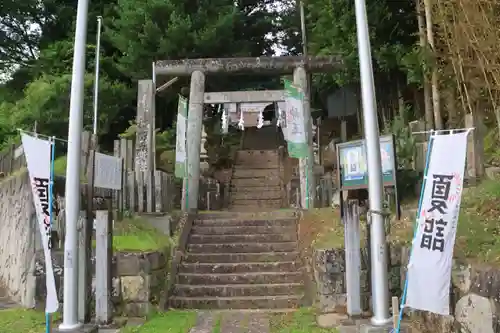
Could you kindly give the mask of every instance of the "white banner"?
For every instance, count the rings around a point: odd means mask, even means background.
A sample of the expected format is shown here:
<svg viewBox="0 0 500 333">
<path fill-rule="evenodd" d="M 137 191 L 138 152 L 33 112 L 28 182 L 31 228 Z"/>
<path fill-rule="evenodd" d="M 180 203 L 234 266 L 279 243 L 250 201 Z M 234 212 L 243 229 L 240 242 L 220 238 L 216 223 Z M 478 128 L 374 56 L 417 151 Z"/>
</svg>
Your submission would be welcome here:
<svg viewBox="0 0 500 333">
<path fill-rule="evenodd" d="M 95 155 L 94 182 L 94 187 L 116 190 L 122 190 L 122 159 L 117 157 L 104 154 L 96 152 Z"/>
<path fill-rule="evenodd" d="M 437 314 L 450 315 L 449 298 L 453 252 L 463 186 L 463 181 L 466 158 L 467 140 L 467 132 L 454 134 L 431 136 L 429 146 L 428 165 L 425 172 L 421 202 L 419 209 L 417 231 L 412 246 L 410 261 L 408 265 L 407 298 L 405 306 L 420 310 L 429 311 Z"/>
<path fill-rule="evenodd" d="M 45 259 L 46 288 L 47 292 L 46 309 L 46 313 L 53 313 L 57 311 L 59 306 L 52 263 L 51 250 L 51 228 L 49 210 L 49 187 L 51 167 L 51 145 L 49 141 L 38 139 L 23 133 L 21 136 L 31 184 L 33 196 Z"/>
</svg>

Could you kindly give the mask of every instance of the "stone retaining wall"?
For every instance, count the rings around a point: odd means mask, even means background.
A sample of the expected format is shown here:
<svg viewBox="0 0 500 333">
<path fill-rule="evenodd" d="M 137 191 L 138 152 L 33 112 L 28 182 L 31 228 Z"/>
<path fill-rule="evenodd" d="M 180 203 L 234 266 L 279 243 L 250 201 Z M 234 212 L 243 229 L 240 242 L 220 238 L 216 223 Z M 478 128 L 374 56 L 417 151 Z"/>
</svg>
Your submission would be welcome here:
<svg viewBox="0 0 500 333">
<path fill-rule="evenodd" d="M 13 301 L 27 307 L 32 307 L 34 303 L 34 280 L 31 273 L 33 269 L 34 262 L 35 246 L 40 247 L 40 237 L 37 225 L 35 209 L 33 203 L 32 194 L 27 171 L 19 171 L 19 172 L 1 180 L 0 187 L 0 283 Z"/>
<path fill-rule="evenodd" d="M 442 316 L 420 311 L 404 310 L 420 328 L 422 333 L 451 333 L 455 332 L 466 333 L 500 333 L 500 268 L 482 265 L 474 265 L 454 260 L 452 274 L 452 288 L 450 298 L 452 316 Z M 314 252 L 313 263 L 317 294 L 317 305 L 322 312 L 333 312 L 346 313 L 345 262 L 345 249 L 321 249 Z M 399 297 L 404 286 L 406 267 L 409 255 L 409 248 L 400 246 L 392 246 L 389 250 L 389 286 L 391 295 Z M 361 276 L 362 304 L 363 310 L 371 309 L 370 284 L 370 277 L 368 269 L 368 255 L 366 250 L 361 251 L 362 272 Z"/>
<path fill-rule="evenodd" d="M 112 302 L 115 316 L 120 315 L 139 317 L 145 316 L 158 306 L 164 297 L 168 276 L 167 270 L 168 258 L 167 252 L 151 251 L 149 252 L 119 252 L 114 254 L 112 262 Z M 45 280 L 45 263 L 42 252 L 38 252 L 36 258 L 35 276 L 36 280 L 36 301 L 39 306 L 44 305 L 46 295 Z M 63 300 L 63 270 L 64 256 L 63 251 L 52 251 L 52 258 L 59 301 Z M 92 282 L 92 304 L 95 304 L 95 276 Z M 92 265 L 93 277 L 96 267 Z M 95 264 L 95 254 L 91 261 Z M 94 311 L 94 305 L 91 310 Z"/>
</svg>

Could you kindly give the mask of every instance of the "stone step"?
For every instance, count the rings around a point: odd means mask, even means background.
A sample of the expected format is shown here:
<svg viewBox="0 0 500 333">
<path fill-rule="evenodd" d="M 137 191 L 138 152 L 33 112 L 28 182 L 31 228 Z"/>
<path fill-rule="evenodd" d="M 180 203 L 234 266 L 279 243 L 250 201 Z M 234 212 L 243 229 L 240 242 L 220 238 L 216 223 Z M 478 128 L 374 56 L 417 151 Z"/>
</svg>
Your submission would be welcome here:
<svg viewBox="0 0 500 333">
<path fill-rule="evenodd" d="M 263 185 L 266 185 L 267 180 L 280 179 L 280 171 L 277 169 L 251 169 L 247 168 L 245 169 L 236 169 L 233 171 L 232 180 L 237 179 L 254 179 Z"/>
<path fill-rule="evenodd" d="M 251 243 L 243 244 L 245 243 L 225 244 L 188 244 L 188 252 L 195 253 L 250 253 L 273 252 L 278 252 L 297 251 L 297 242 L 280 242 L 278 243 Z"/>
<path fill-rule="evenodd" d="M 276 199 L 282 200 L 281 199 L 284 194 L 279 187 L 250 187 L 252 188 L 239 189 L 231 190 L 230 197 L 233 200 L 246 200 L 267 199 L 271 200 Z"/>
<path fill-rule="evenodd" d="M 261 309 L 265 308 L 270 309 L 291 308 L 295 308 L 299 307 L 302 299 L 301 295 L 285 295 L 280 296 L 264 296 L 242 297 L 175 297 L 171 298 L 171 306 L 175 308 L 194 309 Z"/>
<path fill-rule="evenodd" d="M 251 226 L 274 227 L 297 227 L 297 219 L 273 219 L 275 220 L 267 219 L 250 219 L 246 220 L 240 219 L 206 219 L 200 220 L 198 219 L 193 222 L 195 227 L 201 226 L 206 227 L 210 226 L 225 227 L 245 226 L 247 227 Z"/>
<path fill-rule="evenodd" d="M 274 159 L 259 159 L 243 161 L 236 161 L 236 162 L 233 166 L 234 169 L 278 169 L 280 166 L 278 159 Z"/>
<path fill-rule="evenodd" d="M 236 178 L 231 179 L 231 189 L 238 188 L 261 187 L 266 185 L 269 186 L 280 186 L 282 180 L 278 177 L 275 178 L 269 178 L 271 179 L 262 178 Z"/>
<path fill-rule="evenodd" d="M 197 216 L 197 220 L 245 220 L 243 221 L 252 220 L 264 220 L 287 219 L 297 219 L 301 216 L 301 212 L 299 210 L 292 208 L 286 208 L 288 209 L 271 210 L 267 211 L 247 212 L 225 211 L 212 211 L 200 212 Z"/>
<path fill-rule="evenodd" d="M 230 200 L 230 204 L 231 208 L 237 208 L 235 207 L 242 208 L 248 207 L 255 208 L 274 208 L 278 209 L 282 207 L 283 203 L 283 199 L 252 199 L 248 200 L 244 199 L 237 199 L 231 198 Z"/>
<path fill-rule="evenodd" d="M 203 234 L 191 234 L 189 243 L 193 244 L 209 244 L 216 243 L 214 244 L 231 243 L 263 243 L 284 242 L 297 241 L 297 235 L 296 231 L 291 233 L 280 233 L 272 234 L 274 233 L 260 234 L 221 234 L 209 234 L 211 235 Z"/>
<path fill-rule="evenodd" d="M 222 263 L 220 262 L 228 263 L 251 262 L 267 262 L 290 261 L 298 260 L 299 252 L 264 252 L 262 253 L 189 253 L 184 258 L 184 262 L 189 263 Z"/>
<path fill-rule="evenodd" d="M 258 272 L 234 274 L 210 274 L 178 273 L 178 284 L 198 285 L 245 284 L 265 284 L 288 283 L 303 283 L 303 273 L 296 271 L 294 272 Z"/>
<path fill-rule="evenodd" d="M 267 159 L 271 160 L 275 159 L 277 160 L 279 156 L 279 151 L 276 149 L 273 149 L 269 150 L 240 150 L 236 152 L 236 156 L 235 156 L 237 161 L 246 160 L 250 161 L 258 159 Z"/>
<path fill-rule="evenodd" d="M 174 290 L 174 295 L 181 297 L 241 297 L 258 296 L 281 295 L 295 295 L 303 293 L 303 286 L 299 283 L 284 283 L 280 284 L 249 284 L 215 285 L 198 286 L 196 285 L 175 285 Z"/>
<path fill-rule="evenodd" d="M 272 225 L 265 225 L 257 226 L 247 225 L 225 226 L 194 226 L 192 230 L 192 235 L 231 235 L 254 234 L 260 234 L 258 235 L 267 234 L 296 234 L 297 230 L 296 226 L 290 223 L 290 226 Z"/>
<path fill-rule="evenodd" d="M 269 272 L 292 271 L 298 270 L 299 266 L 296 262 L 292 261 L 287 262 L 265 262 L 243 263 L 181 263 L 179 272 L 183 273 L 204 274 L 229 274 L 238 273 Z"/>
</svg>

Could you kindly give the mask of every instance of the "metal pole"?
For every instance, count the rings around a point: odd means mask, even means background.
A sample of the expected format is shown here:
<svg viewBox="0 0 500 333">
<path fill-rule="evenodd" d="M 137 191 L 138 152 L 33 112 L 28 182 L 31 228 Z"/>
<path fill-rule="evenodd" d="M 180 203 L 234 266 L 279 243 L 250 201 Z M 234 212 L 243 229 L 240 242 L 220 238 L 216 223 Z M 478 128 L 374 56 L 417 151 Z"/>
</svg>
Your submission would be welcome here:
<svg viewBox="0 0 500 333">
<path fill-rule="evenodd" d="M 77 329 L 83 325 L 77 321 L 78 310 L 77 303 L 78 290 L 77 241 L 77 227 L 79 216 L 80 202 L 81 137 L 83 121 L 83 109 L 86 41 L 88 8 L 88 0 L 79 0 L 78 2 L 73 64 L 69 119 L 68 143 L 66 181 L 65 187 L 66 191 L 66 236 L 64 248 L 64 284 L 63 321 L 58 328 L 62 331 L 69 331 Z"/>
<path fill-rule="evenodd" d="M 93 134 L 97 136 L 98 113 L 98 97 L 99 75 L 100 53 L 101 28 L 102 26 L 102 17 L 98 15 L 97 20 L 98 24 L 97 31 L 96 51 L 95 58 L 95 69 L 94 92 L 94 111 L 93 130 Z"/>
<path fill-rule="evenodd" d="M 371 320 L 372 324 L 377 326 L 387 325 L 392 321 L 389 312 L 388 281 L 384 222 L 383 209 L 383 190 L 378 121 L 376 107 L 372 63 L 365 0 L 355 0 L 357 33 L 361 79 L 362 101 L 363 106 L 365 138 L 367 153 L 369 197 L 371 220 L 371 257 L 372 305 L 374 314 Z"/>
<path fill-rule="evenodd" d="M 153 86 L 155 90 L 157 89 L 156 82 L 156 75 L 155 62 L 152 62 L 152 76 Z"/>
</svg>

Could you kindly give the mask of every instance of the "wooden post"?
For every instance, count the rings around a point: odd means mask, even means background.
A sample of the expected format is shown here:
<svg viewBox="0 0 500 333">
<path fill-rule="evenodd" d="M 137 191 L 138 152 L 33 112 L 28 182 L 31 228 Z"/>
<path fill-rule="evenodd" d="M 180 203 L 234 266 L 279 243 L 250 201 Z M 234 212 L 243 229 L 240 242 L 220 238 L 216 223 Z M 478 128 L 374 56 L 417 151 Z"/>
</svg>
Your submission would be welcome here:
<svg viewBox="0 0 500 333">
<path fill-rule="evenodd" d="M 470 132 L 468 137 L 467 156 L 467 170 L 466 174 L 469 179 L 469 183 L 475 184 L 476 180 L 484 176 L 484 153 L 483 136 L 482 138 L 483 130 L 483 124 L 480 115 L 467 114 L 465 117 L 465 126 L 468 128 L 476 128 Z"/>
<path fill-rule="evenodd" d="M 130 209 L 127 204 L 127 199 L 129 194 L 128 191 L 128 186 L 126 186 L 127 164 L 126 166 L 127 152 L 127 141 L 130 141 L 126 139 L 121 139 L 120 142 L 120 157 L 122 160 L 122 176 L 121 174 L 122 182 L 121 199 L 121 203 L 120 207 L 123 215 L 124 210 L 125 211 L 130 210 Z"/>
<path fill-rule="evenodd" d="M 398 324 L 399 318 L 399 300 L 397 296 L 393 297 L 392 296 L 392 301 L 393 319 L 393 328 L 396 329 Z"/>
<path fill-rule="evenodd" d="M 112 207 L 113 212 L 115 221 L 116 220 L 121 220 L 121 215 L 122 217 L 121 211 L 122 201 L 122 191 L 117 190 L 113 190 L 112 193 L 113 198 Z M 121 151 L 120 147 L 121 145 L 121 141 L 119 140 L 115 140 L 114 143 L 114 156 L 116 157 L 120 157 L 120 153 Z"/>
<path fill-rule="evenodd" d="M 112 307 L 111 303 L 112 285 L 112 277 L 111 270 L 113 251 L 112 238 L 112 232 L 113 228 L 112 223 L 112 212 L 110 200 L 107 200 L 107 210 L 102 210 L 96 211 L 96 253 L 101 254 L 96 256 L 95 266 L 96 284 L 96 301 L 95 305 L 96 319 L 96 323 L 99 325 L 105 325 L 110 323 L 112 318 Z"/>
<path fill-rule="evenodd" d="M 84 139 L 89 143 L 84 145 L 85 149 L 84 152 L 86 157 L 85 171 L 86 177 L 85 198 L 84 217 L 82 223 L 81 229 L 78 255 L 79 259 L 79 271 L 78 269 L 79 281 L 78 316 L 80 321 L 84 323 L 90 322 L 91 309 L 90 298 L 92 279 L 92 272 L 91 267 L 93 222 L 94 220 L 93 208 L 95 152 L 97 145 L 97 137 L 85 131 Z M 89 139 L 87 141 L 87 134 Z"/>
</svg>

